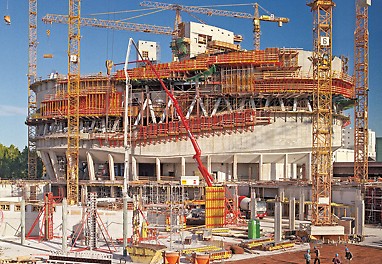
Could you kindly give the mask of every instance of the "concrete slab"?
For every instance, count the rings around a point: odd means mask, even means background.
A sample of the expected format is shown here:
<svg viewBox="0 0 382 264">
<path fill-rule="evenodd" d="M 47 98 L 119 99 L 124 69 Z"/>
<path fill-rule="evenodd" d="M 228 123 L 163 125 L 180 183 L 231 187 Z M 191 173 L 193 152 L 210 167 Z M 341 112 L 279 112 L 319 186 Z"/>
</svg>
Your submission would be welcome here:
<svg viewBox="0 0 382 264">
<path fill-rule="evenodd" d="M 321 235 L 325 236 L 344 235 L 344 227 L 342 226 L 317 226 L 311 225 L 307 230 L 309 235 Z"/>
</svg>

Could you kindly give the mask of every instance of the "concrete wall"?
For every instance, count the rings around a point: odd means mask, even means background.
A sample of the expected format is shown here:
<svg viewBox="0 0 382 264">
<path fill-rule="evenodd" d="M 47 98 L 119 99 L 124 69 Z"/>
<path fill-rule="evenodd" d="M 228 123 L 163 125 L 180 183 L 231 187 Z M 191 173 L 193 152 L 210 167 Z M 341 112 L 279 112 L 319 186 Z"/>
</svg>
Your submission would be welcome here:
<svg viewBox="0 0 382 264">
<path fill-rule="evenodd" d="M 298 56 L 298 65 L 301 66 L 301 72 L 303 72 L 305 76 L 306 75 L 312 78 L 313 74 L 313 69 L 311 60 L 308 59 L 313 56 L 312 55 L 312 51 L 308 51 L 300 50 Z M 337 73 L 342 72 L 342 63 L 341 59 L 337 57 L 333 57 L 332 64 L 332 68 L 333 74 L 337 72 Z"/>
<path fill-rule="evenodd" d="M 207 41 L 203 41 L 204 36 L 209 36 L 212 40 L 216 40 L 225 42 L 233 44 L 234 43 L 233 38 L 234 40 L 234 33 L 230 31 L 216 27 L 204 24 L 192 22 L 190 22 L 185 25 L 185 32 L 186 37 L 190 38 L 190 58 L 194 57 L 199 54 L 204 53 L 206 50 L 207 45 Z"/>
<path fill-rule="evenodd" d="M 20 236 L 21 211 L 15 211 L 16 204 L 12 203 L 11 202 L 9 211 L 1 211 L 0 218 L 0 237 Z M 123 224 L 122 220 L 123 220 L 122 210 L 118 211 L 111 211 L 99 209 L 98 210 L 99 215 L 109 234 L 114 240 L 123 236 Z M 83 215 L 83 208 L 76 206 L 69 206 L 67 217 L 68 222 L 67 227 L 68 227 L 67 234 L 69 235 L 72 230 L 76 230 L 77 226 L 81 226 L 82 224 L 81 220 Z M 62 205 L 55 206 L 55 212 L 53 216 L 54 236 L 62 236 Z M 33 205 L 26 205 L 26 235 L 30 231 L 33 224 L 36 220 L 38 216 L 38 211 L 32 211 L 34 207 Z M 41 216 L 31 233 L 31 236 L 38 236 L 40 228 L 43 228 L 43 219 Z M 128 211 L 128 224 L 130 227 L 128 230 L 128 237 L 132 236 L 132 211 Z"/>
<path fill-rule="evenodd" d="M 285 119 L 276 117 L 271 124 L 263 126 L 255 126 L 254 132 L 247 132 L 231 134 L 223 134 L 218 136 L 208 137 L 200 137 L 197 139 L 204 155 L 244 153 L 252 153 L 256 152 L 261 153 L 282 152 L 310 151 L 312 147 L 312 126 L 310 117 L 302 118 L 302 122 L 297 120 L 292 117 Z M 189 140 L 174 142 L 166 142 L 166 144 L 159 144 L 134 147 L 133 151 L 133 155 L 140 156 L 162 156 L 166 157 L 177 156 L 190 156 L 194 155 L 194 150 Z M 338 123 L 333 126 L 333 148 L 337 148 L 341 146 L 341 127 Z"/>
</svg>

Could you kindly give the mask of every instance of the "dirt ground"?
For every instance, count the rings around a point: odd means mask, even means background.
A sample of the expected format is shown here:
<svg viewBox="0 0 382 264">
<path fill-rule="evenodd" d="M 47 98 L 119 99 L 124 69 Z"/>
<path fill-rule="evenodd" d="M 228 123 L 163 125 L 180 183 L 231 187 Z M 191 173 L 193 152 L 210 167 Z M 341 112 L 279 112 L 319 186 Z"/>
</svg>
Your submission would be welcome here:
<svg viewBox="0 0 382 264">
<path fill-rule="evenodd" d="M 263 257 L 256 257 L 252 259 L 241 260 L 231 261 L 227 261 L 224 263 L 237 264 L 250 264 L 254 263 L 259 264 L 282 263 L 299 264 L 305 264 L 304 255 L 305 251 L 297 251 L 293 252 L 289 252 Z M 353 259 L 350 263 L 361 264 L 382 263 L 382 249 L 355 245 L 347 245 L 353 256 Z M 332 260 L 336 253 L 338 253 L 341 259 L 341 263 L 345 264 L 349 263 L 346 259 L 345 261 L 345 250 L 346 246 L 342 244 L 340 245 L 323 245 L 315 245 L 320 249 L 321 255 L 321 264 L 332 263 Z M 311 253 L 312 259 L 311 264 L 313 264 L 314 260 L 313 249 L 314 245 L 311 243 Z"/>
</svg>

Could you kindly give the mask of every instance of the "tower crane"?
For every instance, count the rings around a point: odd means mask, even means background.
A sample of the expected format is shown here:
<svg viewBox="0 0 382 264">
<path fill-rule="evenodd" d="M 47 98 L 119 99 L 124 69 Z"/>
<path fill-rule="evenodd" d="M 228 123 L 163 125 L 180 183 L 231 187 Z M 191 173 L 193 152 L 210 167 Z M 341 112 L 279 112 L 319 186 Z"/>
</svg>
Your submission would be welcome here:
<svg viewBox="0 0 382 264">
<path fill-rule="evenodd" d="M 356 28 L 354 34 L 354 50 L 355 88 L 356 103 L 354 109 L 354 169 L 354 177 L 357 182 L 363 182 L 368 179 L 368 56 L 368 42 L 369 38 L 368 31 L 368 6 L 371 5 L 371 1 L 363 0 L 356 0 Z"/>
<path fill-rule="evenodd" d="M 37 0 L 29 0 L 29 7 L 28 14 L 29 12 L 28 25 L 28 43 L 29 41 L 28 50 L 28 72 L 27 76 L 28 80 L 28 118 L 31 118 L 36 112 L 36 96 L 35 92 L 31 89 L 31 85 L 36 81 L 37 75 L 37 13 Z M 31 124 L 28 127 L 28 179 L 37 179 L 37 150 L 35 138 L 36 134 L 36 126 Z"/>
<path fill-rule="evenodd" d="M 321 226 L 332 225 L 331 202 L 332 157 L 332 72 L 331 68 L 332 56 L 332 13 L 335 3 L 331 0 L 311 0 L 308 5 L 313 13 L 313 55 L 312 59 L 313 67 L 313 77 L 315 84 L 313 95 L 312 142 L 313 140 L 312 149 L 312 224 L 316 226 Z"/>
<path fill-rule="evenodd" d="M 68 204 L 73 205 L 78 203 L 79 190 L 78 181 L 79 143 L 79 105 L 80 83 L 80 6 L 81 0 L 69 0 L 68 32 L 68 80 L 67 84 L 68 102 L 68 109 L 67 118 L 68 126 L 67 149 L 66 155 L 67 161 L 67 198 Z"/>
<path fill-rule="evenodd" d="M 91 18 L 85 18 L 81 17 L 80 20 L 81 26 L 86 26 L 111 29 L 131 31 L 158 34 L 169 35 L 173 35 L 173 31 L 170 27 L 160 26 L 145 24 L 141 24 L 125 22 L 118 21 L 106 20 Z M 52 14 L 46 14 L 42 19 L 43 22 L 48 23 L 55 23 L 68 24 L 69 20 L 68 21 L 68 16 L 64 15 Z"/>
<path fill-rule="evenodd" d="M 193 6 L 186 6 L 175 4 L 171 4 L 158 2 L 148 1 L 144 1 L 139 4 L 142 6 L 176 11 L 176 16 L 174 30 L 176 37 L 179 32 L 178 29 L 178 24 L 181 22 L 180 11 L 191 13 L 197 13 L 204 14 L 210 16 L 214 15 L 238 18 L 251 19 L 253 20 L 254 30 L 253 28 L 254 38 L 254 46 L 255 50 L 260 50 L 260 32 L 261 34 L 260 25 L 260 21 L 277 22 L 281 27 L 283 23 L 288 23 L 290 19 L 283 17 L 276 17 L 272 14 L 264 9 L 256 3 L 254 5 L 255 10 L 254 15 L 248 13 L 242 12 L 237 12 L 225 10 L 221 10 L 208 8 Z M 267 15 L 259 15 L 259 7 L 268 13 Z"/>
</svg>

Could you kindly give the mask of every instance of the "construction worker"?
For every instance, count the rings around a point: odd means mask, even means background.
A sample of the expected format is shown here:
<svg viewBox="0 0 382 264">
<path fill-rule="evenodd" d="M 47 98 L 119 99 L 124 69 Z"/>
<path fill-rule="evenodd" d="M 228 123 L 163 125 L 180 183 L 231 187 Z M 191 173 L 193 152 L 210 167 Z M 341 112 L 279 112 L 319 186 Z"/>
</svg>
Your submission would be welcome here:
<svg viewBox="0 0 382 264">
<path fill-rule="evenodd" d="M 314 247 L 315 258 L 314 263 L 315 264 L 317 263 L 320 264 L 320 250 L 315 246 Z"/>
<path fill-rule="evenodd" d="M 340 261 L 338 253 L 336 253 L 335 256 L 332 261 L 334 264 L 341 264 L 341 261 Z"/>
<path fill-rule="evenodd" d="M 306 259 L 306 264 L 310 264 L 311 258 L 310 254 L 310 250 L 308 249 L 306 253 L 304 255 L 305 261 Z"/>
<path fill-rule="evenodd" d="M 346 246 L 345 251 L 345 257 L 348 261 L 350 264 L 350 260 L 351 261 L 353 256 L 352 255 L 352 254 Z"/>
</svg>

